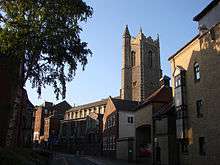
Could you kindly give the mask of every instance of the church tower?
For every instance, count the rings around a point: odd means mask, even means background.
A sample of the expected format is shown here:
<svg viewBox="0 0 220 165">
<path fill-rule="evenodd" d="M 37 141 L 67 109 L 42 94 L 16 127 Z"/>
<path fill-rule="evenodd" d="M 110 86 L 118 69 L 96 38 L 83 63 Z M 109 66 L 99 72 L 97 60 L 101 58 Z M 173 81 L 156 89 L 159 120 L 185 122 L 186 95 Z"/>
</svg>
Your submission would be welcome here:
<svg viewBox="0 0 220 165">
<path fill-rule="evenodd" d="M 136 37 L 131 37 L 127 25 L 123 34 L 123 38 L 122 61 L 122 68 L 121 91 L 121 97 L 122 99 L 138 101 L 142 101 L 155 91 L 155 90 L 159 88 L 159 84 L 161 76 L 160 55 L 159 36 L 155 41 L 150 37 L 146 37 L 142 32 L 142 28 Z"/>
</svg>

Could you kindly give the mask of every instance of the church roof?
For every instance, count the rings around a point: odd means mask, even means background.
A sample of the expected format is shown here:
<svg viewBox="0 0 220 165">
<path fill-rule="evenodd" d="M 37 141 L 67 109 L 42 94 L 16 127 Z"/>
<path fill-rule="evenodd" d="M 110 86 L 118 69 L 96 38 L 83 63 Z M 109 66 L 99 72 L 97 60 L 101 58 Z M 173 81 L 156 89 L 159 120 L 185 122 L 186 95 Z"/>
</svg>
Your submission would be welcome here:
<svg viewBox="0 0 220 165">
<path fill-rule="evenodd" d="M 220 2 L 219 0 L 214 0 L 208 4 L 200 13 L 193 18 L 193 21 L 198 21 L 203 17 L 212 9 Z"/>
<path fill-rule="evenodd" d="M 140 102 L 137 101 L 125 100 L 117 98 L 111 98 L 112 101 L 117 111 L 131 111 L 135 110 L 135 109 L 139 104 Z"/>
</svg>

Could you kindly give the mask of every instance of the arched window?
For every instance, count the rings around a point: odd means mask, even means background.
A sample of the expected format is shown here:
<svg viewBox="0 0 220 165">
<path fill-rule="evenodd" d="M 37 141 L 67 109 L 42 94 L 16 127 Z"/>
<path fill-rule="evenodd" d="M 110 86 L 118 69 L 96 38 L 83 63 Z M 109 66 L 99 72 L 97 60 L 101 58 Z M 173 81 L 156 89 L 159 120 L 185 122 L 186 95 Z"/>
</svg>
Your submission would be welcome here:
<svg viewBox="0 0 220 165">
<path fill-rule="evenodd" d="M 199 81 L 200 79 L 200 68 L 198 63 L 196 62 L 194 65 L 194 77 L 195 81 Z"/>
<path fill-rule="evenodd" d="M 152 68 L 153 64 L 153 60 L 152 57 L 153 59 L 152 55 L 153 57 L 152 53 L 153 55 L 152 51 L 150 51 L 148 52 L 149 60 L 149 67 Z"/>
<path fill-rule="evenodd" d="M 135 51 L 132 51 L 131 54 L 131 59 L 132 67 L 135 66 L 135 61 L 136 63 L 135 58 Z"/>
</svg>

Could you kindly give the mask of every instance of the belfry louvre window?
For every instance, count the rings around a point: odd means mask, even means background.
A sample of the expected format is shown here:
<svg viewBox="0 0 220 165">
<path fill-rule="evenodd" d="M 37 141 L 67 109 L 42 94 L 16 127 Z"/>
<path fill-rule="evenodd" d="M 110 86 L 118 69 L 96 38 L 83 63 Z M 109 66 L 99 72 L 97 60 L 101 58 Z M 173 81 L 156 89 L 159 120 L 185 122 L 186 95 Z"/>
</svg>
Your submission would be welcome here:
<svg viewBox="0 0 220 165">
<path fill-rule="evenodd" d="M 132 67 L 136 65 L 135 62 L 136 64 L 135 57 L 135 51 L 131 51 L 131 59 Z"/>
<path fill-rule="evenodd" d="M 194 77 L 195 81 L 199 81 L 200 79 L 200 68 L 198 63 L 196 62 L 194 65 Z"/>
</svg>

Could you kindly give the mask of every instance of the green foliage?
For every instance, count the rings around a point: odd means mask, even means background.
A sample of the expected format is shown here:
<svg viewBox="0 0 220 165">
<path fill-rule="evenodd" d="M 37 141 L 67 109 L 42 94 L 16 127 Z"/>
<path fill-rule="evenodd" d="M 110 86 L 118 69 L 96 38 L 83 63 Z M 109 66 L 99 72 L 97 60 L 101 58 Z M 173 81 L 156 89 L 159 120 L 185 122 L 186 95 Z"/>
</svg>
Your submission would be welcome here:
<svg viewBox="0 0 220 165">
<path fill-rule="evenodd" d="M 53 86 L 57 98 L 58 100 L 60 94 L 65 99 L 66 89 L 66 82 L 71 81 L 74 77 L 77 68 L 77 64 L 81 63 L 83 71 L 87 63 L 87 57 L 93 53 L 91 51 L 87 46 L 86 42 L 81 41 L 80 37 L 80 33 L 82 30 L 80 26 L 80 22 L 86 22 L 88 18 L 92 16 L 93 11 L 91 7 L 81 0 L 34 0 L 30 1 L 20 0 L 0 0 L 0 53 L 18 59 L 23 65 L 23 80 L 22 84 L 23 86 L 28 79 L 32 82 L 32 87 L 36 88 L 39 95 L 41 94 L 41 89 L 47 85 Z"/>
</svg>

